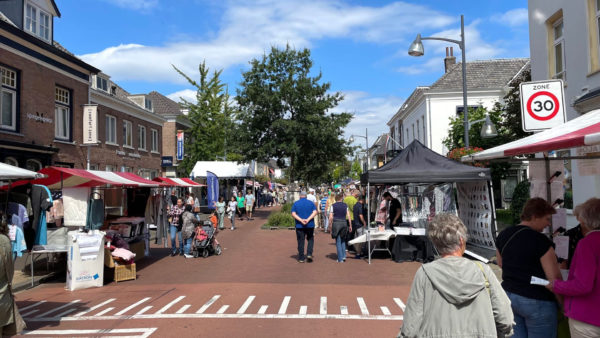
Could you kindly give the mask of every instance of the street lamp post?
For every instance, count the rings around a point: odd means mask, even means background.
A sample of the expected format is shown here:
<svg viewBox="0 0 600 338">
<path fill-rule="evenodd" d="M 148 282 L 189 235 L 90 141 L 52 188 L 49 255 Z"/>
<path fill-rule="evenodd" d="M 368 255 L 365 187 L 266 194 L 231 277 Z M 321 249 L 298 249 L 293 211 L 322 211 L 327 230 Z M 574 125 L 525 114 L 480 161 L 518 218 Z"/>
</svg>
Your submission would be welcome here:
<svg viewBox="0 0 600 338">
<path fill-rule="evenodd" d="M 370 244 L 370 212 L 369 208 L 370 204 L 370 186 L 368 182 L 367 183 L 366 203 L 367 205 L 367 221 L 366 230 L 368 253 L 368 264 L 371 264 L 370 255 L 371 251 Z M 370 170 L 370 158 L 368 142 L 368 129 L 365 129 L 365 136 L 355 135 L 351 135 L 348 142 L 353 143 L 354 141 L 354 137 L 358 137 L 365 138 L 366 145 L 367 167 L 367 171 Z"/>
<path fill-rule="evenodd" d="M 424 48 L 421 40 L 439 40 L 458 44 L 462 52 L 462 71 L 463 93 L 463 103 L 464 125 L 464 138 L 465 146 L 469 147 L 468 109 L 467 102 L 467 91 L 465 46 L 464 25 L 464 15 L 461 15 L 461 41 L 446 38 L 430 37 L 422 37 L 419 33 L 409 48 L 408 54 L 412 56 L 420 56 L 424 55 Z"/>
</svg>

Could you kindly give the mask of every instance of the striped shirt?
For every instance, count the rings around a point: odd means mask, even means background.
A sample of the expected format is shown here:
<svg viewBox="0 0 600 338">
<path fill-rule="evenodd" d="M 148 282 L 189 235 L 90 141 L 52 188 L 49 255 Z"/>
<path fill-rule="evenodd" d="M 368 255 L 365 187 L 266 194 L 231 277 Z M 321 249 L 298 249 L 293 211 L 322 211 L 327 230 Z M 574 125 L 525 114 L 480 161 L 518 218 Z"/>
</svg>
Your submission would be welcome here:
<svg viewBox="0 0 600 338">
<path fill-rule="evenodd" d="M 320 201 L 320 203 L 321 211 L 324 212 L 326 211 L 326 206 L 328 199 L 328 197 L 323 197 Z"/>
</svg>

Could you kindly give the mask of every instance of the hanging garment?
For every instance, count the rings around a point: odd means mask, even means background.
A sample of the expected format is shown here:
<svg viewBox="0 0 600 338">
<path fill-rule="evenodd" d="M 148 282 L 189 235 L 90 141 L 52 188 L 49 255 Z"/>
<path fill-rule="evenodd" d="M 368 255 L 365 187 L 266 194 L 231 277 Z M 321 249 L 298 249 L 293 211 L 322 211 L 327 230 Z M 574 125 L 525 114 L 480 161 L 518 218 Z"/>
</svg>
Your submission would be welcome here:
<svg viewBox="0 0 600 338">
<path fill-rule="evenodd" d="M 27 251 L 27 248 L 25 240 L 23 231 L 19 227 L 15 226 L 14 227 L 15 234 L 14 239 L 10 236 L 8 237 L 12 240 L 11 241 L 13 256 L 13 260 L 17 257 L 21 257 L 23 254 L 23 252 Z M 12 231 L 14 229 L 11 229 L 11 233 Z"/>
<path fill-rule="evenodd" d="M 29 221 L 29 217 L 27 213 L 27 210 L 25 206 L 21 204 L 13 202 L 9 202 L 8 205 L 8 215 L 12 215 L 11 221 L 20 228 L 23 229 L 25 223 Z"/>
<path fill-rule="evenodd" d="M 154 195 L 150 195 L 147 200 L 146 203 L 144 215 L 145 217 L 145 223 L 148 224 L 155 224 L 156 218 L 156 216 L 153 202 L 155 197 Z"/>
<path fill-rule="evenodd" d="M 47 223 L 56 223 L 60 221 L 64 214 L 64 211 L 62 201 L 62 193 L 60 199 L 54 199 L 54 196 L 53 199 L 53 205 L 47 213 Z M 57 226 L 59 226 L 58 223 Z"/>
<path fill-rule="evenodd" d="M 32 185 L 32 205 L 34 209 L 34 219 L 33 228 L 36 232 L 35 236 L 34 245 L 47 245 L 47 233 L 46 212 L 52 207 L 53 203 L 52 197 L 50 191 L 46 186 L 38 185 Z M 38 196 L 40 196 L 39 199 L 39 206 L 37 206 L 38 200 Z"/>
<path fill-rule="evenodd" d="M 88 200 L 90 192 L 90 188 L 82 187 L 84 188 L 63 188 L 64 224 L 64 226 L 80 226 L 82 227 L 86 225 L 87 212 L 88 208 Z"/>
<path fill-rule="evenodd" d="M 104 221 L 104 201 L 101 199 L 91 199 L 88 205 L 88 209 L 86 225 L 86 229 L 91 230 L 96 230 L 100 229 L 103 225 Z"/>
</svg>

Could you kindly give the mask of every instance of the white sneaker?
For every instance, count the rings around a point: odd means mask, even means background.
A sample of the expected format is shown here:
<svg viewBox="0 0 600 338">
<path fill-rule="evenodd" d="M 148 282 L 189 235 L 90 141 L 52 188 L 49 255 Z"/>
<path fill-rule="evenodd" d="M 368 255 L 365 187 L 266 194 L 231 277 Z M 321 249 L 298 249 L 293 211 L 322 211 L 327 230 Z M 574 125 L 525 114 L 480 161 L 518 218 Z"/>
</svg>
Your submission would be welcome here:
<svg viewBox="0 0 600 338">
<path fill-rule="evenodd" d="M 185 254 L 184 253 L 184 257 L 187 258 L 194 258 L 194 256 L 193 255 Z"/>
</svg>

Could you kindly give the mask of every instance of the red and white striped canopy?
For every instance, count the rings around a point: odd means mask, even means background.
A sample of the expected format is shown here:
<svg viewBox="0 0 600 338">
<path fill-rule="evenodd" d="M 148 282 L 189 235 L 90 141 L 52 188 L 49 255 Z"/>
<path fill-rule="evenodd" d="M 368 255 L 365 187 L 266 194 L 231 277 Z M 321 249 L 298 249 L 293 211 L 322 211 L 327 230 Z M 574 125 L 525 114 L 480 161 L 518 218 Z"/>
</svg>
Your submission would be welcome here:
<svg viewBox="0 0 600 338">
<path fill-rule="evenodd" d="M 161 186 L 162 184 L 142 178 L 132 173 L 120 172 L 113 172 L 89 170 L 57 167 L 47 167 L 38 172 L 48 177 L 34 180 L 31 183 L 44 185 L 51 189 L 55 189 L 79 187 L 92 187 L 106 185 L 121 187 L 154 187 Z"/>
<path fill-rule="evenodd" d="M 463 156 L 461 160 L 464 162 L 486 160 L 548 151 L 600 144 L 600 109 L 591 111 L 577 118 L 571 120 L 563 124 L 536 134 L 499 146 L 492 148 L 470 155 Z"/>
<path fill-rule="evenodd" d="M 206 185 L 204 185 L 193 181 L 193 180 L 186 178 L 171 178 L 161 177 L 158 177 L 154 178 L 155 183 L 156 182 L 160 182 L 165 185 L 170 186 L 192 187 L 201 187 Z"/>
</svg>

